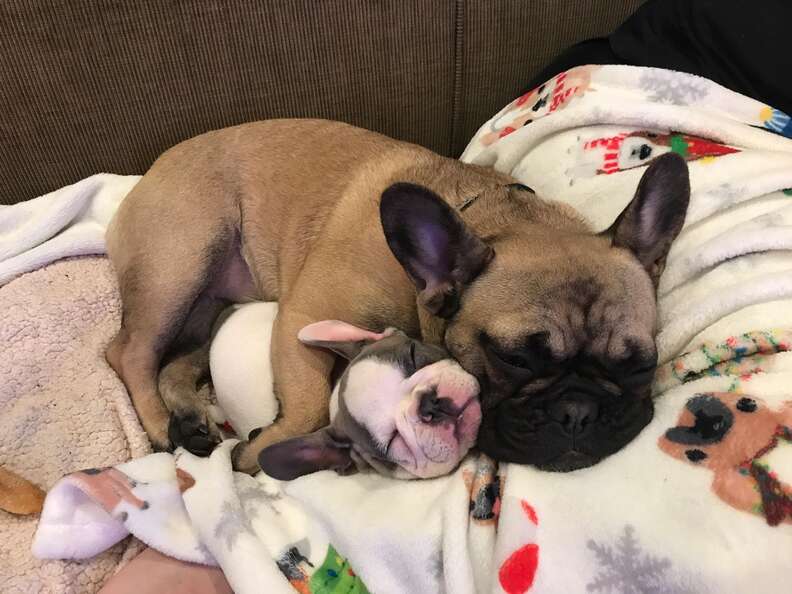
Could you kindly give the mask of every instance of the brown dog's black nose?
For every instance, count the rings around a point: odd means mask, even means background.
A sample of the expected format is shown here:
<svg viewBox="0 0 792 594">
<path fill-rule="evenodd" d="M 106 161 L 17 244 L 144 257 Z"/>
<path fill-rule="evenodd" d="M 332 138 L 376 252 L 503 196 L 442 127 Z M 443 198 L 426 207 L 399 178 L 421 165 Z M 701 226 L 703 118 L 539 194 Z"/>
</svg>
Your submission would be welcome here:
<svg viewBox="0 0 792 594">
<path fill-rule="evenodd" d="M 457 416 L 458 412 L 457 408 L 449 398 L 439 397 L 434 389 L 422 395 L 419 404 L 419 414 L 422 420 L 428 423 L 436 423 L 449 418 L 453 418 Z"/>
<path fill-rule="evenodd" d="M 552 404 L 549 408 L 548 412 L 551 418 L 559 423 L 566 434 L 570 436 L 582 436 L 586 431 L 597 418 L 598 410 L 597 404 L 589 400 L 562 400 Z"/>
</svg>

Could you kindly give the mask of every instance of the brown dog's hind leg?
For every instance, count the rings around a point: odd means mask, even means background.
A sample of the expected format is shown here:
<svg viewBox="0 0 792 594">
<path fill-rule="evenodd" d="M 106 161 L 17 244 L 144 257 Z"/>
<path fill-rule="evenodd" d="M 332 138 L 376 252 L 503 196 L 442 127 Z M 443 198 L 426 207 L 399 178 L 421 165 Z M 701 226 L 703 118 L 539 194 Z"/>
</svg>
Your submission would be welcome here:
<svg viewBox="0 0 792 594">
<path fill-rule="evenodd" d="M 205 408 L 200 405 L 195 386 L 191 388 L 178 379 L 186 369 L 178 364 L 172 371 L 169 389 L 170 411 L 163 401 L 158 386 L 159 369 L 164 356 L 171 352 L 184 354 L 208 343 L 211 325 L 222 306 L 220 302 L 204 295 L 206 280 L 216 272 L 216 263 L 204 268 L 195 263 L 184 266 L 183 272 L 177 265 L 166 266 L 167 259 L 163 258 L 158 267 L 147 271 L 146 282 L 131 282 L 122 275 L 120 283 L 124 314 L 121 329 L 107 350 L 107 359 L 125 384 L 142 424 L 156 449 L 167 450 L 180 445 L 187 445 L 193 435 L 206 437 L 209 426 L 202 427 Z M 173 422 L 179 426 L 179 432 L 168 431 Z M 193 427 L 192 435 L 185 432 L 186 427 Z M 175 413 L 172 423 L 170 412 Z M 185 264 L 183 259 L 175 263 Z M 205 448 L 198 448 L 199 454 Z"/>
<path fill-rule="evenodd" d="M 194 306 L 180 335 L 177 339 L 174 351 L 160 371 L 159 380 L 159 391 L 171 414 L 169 425 L 169 438 L 174 445 L 181 445 L 195 455 L 208 455 L 222 439 L 220 432 L 210 417 L 208 392 L 209 368 L 209 351 L 212 325 L 226 304 L 219 300 L 203 295 Z"/>
<path fill-rule="evenodd" d="M 160 355 L 153 347 L 153 341 L 138 333 L 132 334 L 124 325 L 109 345 L 106 352 L 107 361 L 116 372 L 126 387 L 138 416 L 155 450 L 166 451 L 172 449 L 168 434 L 168 411 L 159 395 L 157 387 L 157 377 Z"/>
<path fill-rule="evenodd" d="M 307 325 L 325 318 L 306 315 L 292 311 L 288 304 L 281 304 L 274 326 L 271 345 L 273 369 L 277 382 L 275 389 L 280 408 L 278 417 L 273 425 L 266 427 L 251 440 L 239 444 L 234 448 L 232 459 L 235 470 L 251 473 L 259 471 L 258 454 L 266 447 L 274 443 L 317 430 L 329 424 L 329 402 L 331 391 L 330 380 L 335 360 L 333 355 L 325 351 L 306 347 L 297 340 L 298 332 Z"/>
<path fill-rule="evenodd" d="M 161 195 L 167 195 L 166 189 L 145 188 L 145 177 L 125 199 L 110 226 L 107 236 L 108 253 L 118 276 L 123 311 L 121 329 L 107 350 L 107 359 L 124 383 L 143 426 L 156 449 L 167 450 L 179 444 L 171 444 L 168 433 L 170 413 L 162 399 L 158 387 L 158 373 L 163 357 L 173 349 L 173 344 L 182 332 L 192 312 L 222 269 L 235 245 L 235 228 L 238 211 L 219 202 L 215 213 L 194 212 L 195 208 L 184 196 L 175 193 L 171 200 L 162 201 Z"/>
</svg>

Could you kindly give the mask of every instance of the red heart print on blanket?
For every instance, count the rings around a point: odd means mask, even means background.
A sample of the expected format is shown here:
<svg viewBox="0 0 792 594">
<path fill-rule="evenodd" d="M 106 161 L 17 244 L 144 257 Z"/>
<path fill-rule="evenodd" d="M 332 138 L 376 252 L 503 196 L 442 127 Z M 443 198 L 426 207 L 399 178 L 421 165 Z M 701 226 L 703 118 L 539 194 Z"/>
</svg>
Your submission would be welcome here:
<svg viewBox="0 0 792 594">
<path fill-rule="evenodd" d="M 500 567 L 498 575 L 501 587 L 508 594 L 524 594 L 532 587 L 538 566 L 539 556 L 539 546 L 534 541 L 520 546 L 505 559 Z M 535 540 L 535 528 L 538 524 L 538 517 L 534 508 L 529 502 L 522 498 L 516 511 L 521 510 L 530 523 L 525 528 L 531 527 L 524 536 L 528 536 L 531 540 Z M 519 514 L 513 518 L 518 521 Z"/>
<path fill-rule="evenodd" d="M 504 591 L 508 594 L 522 594 L 528 591 L 532 586 L 538 565 L 539 549 L 538 545 L 531 543 L 516 550 L 501 566 L 499 572 L 499 581 Z"/>
</svg>

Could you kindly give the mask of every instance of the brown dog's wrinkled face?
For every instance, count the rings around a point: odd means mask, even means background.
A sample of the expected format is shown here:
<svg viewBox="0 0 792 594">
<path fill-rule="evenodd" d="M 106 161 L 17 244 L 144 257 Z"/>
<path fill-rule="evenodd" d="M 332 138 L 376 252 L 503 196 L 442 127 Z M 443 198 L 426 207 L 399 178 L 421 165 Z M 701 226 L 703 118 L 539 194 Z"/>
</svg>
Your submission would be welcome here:
<svg viewBox="0 0 792 594">
<path fill-rule="evenodd" d="M 493 244 L 498 256 L 466 293 L 460 310 L 449 322 L 445 336 L 448 349 L 458 361 L 481 381 L 484 421 L 479 434 L 479 447 L 495 459 L 535 465 L 543 469 L 564 471 L 591 465 L 622 448 L 651 420 L 653 412 L 650 386 L 656 364 L 654 286 L 639 264 L 598 236 L 571 237 L 564 252 L 526 254 L 514 237 Z M 481 309 L 497 313 L 484 317 L 477 314 Z"/>
<path fill-rule="evenodd" d="M 608 232 L 595 236 L 570 217 L 566 223 L 533 196 L 511 190 L 499 199 L 514 205 L 511 213 L 491 199 L 489 208 L 502 210 L 494 215 L 475 203 L 463 218 L 427 190 L 405 184 L 394 185 L 383 194 L 381 209 L 383 226 L 389 246 L 418 289 L 418 303 L 445 322 L 445 344 L 452 356 L 480 382 L 483 418 L 478 440 L 479 448 L 499 461 L 531 464 L 546 470 L 567 471 L 590 466 L 627 445 L 652 418 L 651 384 L 657 360 L 654 341 L 656 317 L 655 286 L 672 242 L 682 228 L 689 199 L 689 182 L 686 162 L 672 153 L 655 159 L 643 176 L 632 202 Z M 496 217 L 501 228 L 493 229 L 486 216 Z M 481 238 L 470 227 L 487 229 Z"/>
</svg>

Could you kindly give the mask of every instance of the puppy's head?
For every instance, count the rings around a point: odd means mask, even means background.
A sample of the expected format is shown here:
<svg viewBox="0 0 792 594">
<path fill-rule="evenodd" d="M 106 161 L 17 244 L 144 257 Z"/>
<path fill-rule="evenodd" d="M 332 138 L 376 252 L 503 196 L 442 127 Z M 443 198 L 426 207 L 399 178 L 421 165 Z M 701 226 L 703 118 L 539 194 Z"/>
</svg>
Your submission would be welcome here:
<svg viewBox="0 0 792 594">
<path fill-rule="evenodd" d="M 478 444 L 484 452 L 501 461 L 532 464 L 547 470 L 566 471 L 588 466 L 619 450 L 637 435 L 653 416 L 650 388 L 657 357 L 654 341 L 656 312 L 655 286 L 671 244 L 683 225 L 689 198 L 689 183 L 686 163 L 671 153 L 656 159 L 646 170 L 630 205 L 608 232 L 597 235 L 565 208 L 541 201 L 527 191 L 507 186 L 483 193 L 462 216 L 427 189 L 406 184 L 395 184 L 382 195 L 381 220 L 390 249 L 417 286 L 419 303 L 434 324 L 441 317 L 445 345 L 453 357 L 480 381 L 483 418 Z"/>
<path fill-rule="evenodd" d="M 331 425 L 309 435 L 284 441 L 264 449 L 259 457 L 259 465 L 269 475 L 282 480 L 289 480 L 318 470 L 333 469 L 343 473 L 369 466 L 383 474 L 400 478 L 428 478 L 446 474 L 458 464 L 474 443 L 481 419 L 481 411 L 478 399 L 479 386 L 475 378 L 467 373 L 440 348 L 420 343 L 394 328 L 378 334 L 338 321 L 325 321 L 309 325 L 300 332 L 299 338 L 303 343 L 332 350 L 350 361 L 333 392 L 330 409 Z"/>
</svg>

